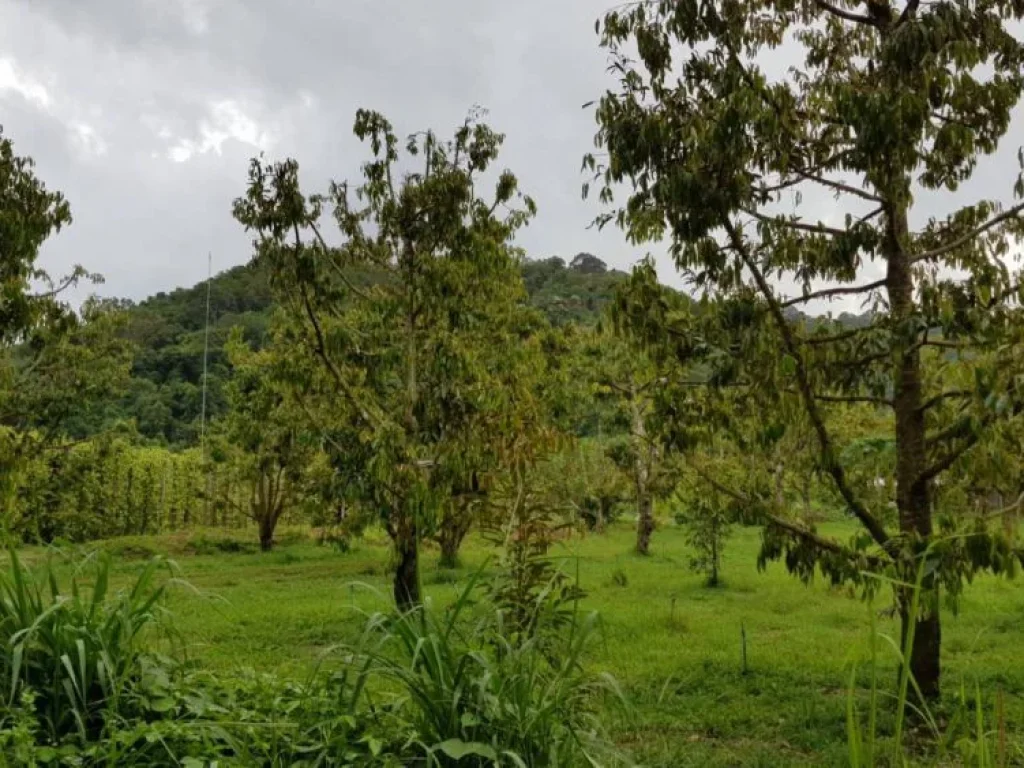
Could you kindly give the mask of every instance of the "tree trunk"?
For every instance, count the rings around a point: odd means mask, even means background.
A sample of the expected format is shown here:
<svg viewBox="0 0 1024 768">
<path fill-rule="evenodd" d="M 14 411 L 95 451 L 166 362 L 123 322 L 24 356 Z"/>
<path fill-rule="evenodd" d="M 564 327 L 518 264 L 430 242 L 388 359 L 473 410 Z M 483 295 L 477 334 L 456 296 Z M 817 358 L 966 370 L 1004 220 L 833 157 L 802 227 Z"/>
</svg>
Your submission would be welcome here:
<svg viewBox="0 0 1024 768">
<path fill-rule="evenodd" d="M 260 549 L 264 552 L 268 552 L 272 550 L 274 543 L 274 534 L 276 526 L 272 515 L 264 514 L 258 519 L 258 526 Z"/>
<path fill-rule="evenodd" d="M 653 502 L 649 493 L 645 493 L 642 497 L 638 498 L 638 514 L 637 535 L 636 552 L 642 555 L 648 555 L 651 535 L 654 529 L 653 506 Z"/>
<path fill-rule="evenodd" d="M 635 474 L 637 513 L 637 531 L 636 550 L 638 554 L 648 555 L 651 535 L 654 529 L 653 504 L 649 487 L 651 457 L 642 413 L 634 390 L 631 396 L 632 424 L 635 458 Z"/>
<path fill-rule="evenodd" d="M 941 625 L 937 608 L 928 610 L 925 615 L 916 617 L 913 641 L 910 653 L 910 673 L 920 689 L 923 697 L 927 700 L 937 699 L 940 692 Z M 907 611 L 904 607 L 901 611 L 901 648 L 906 648 L 907 635 L 914 617 L 909 616 Z M 909 690 L 914 691 L 912 683 Z"/>
<path fill-rule="evenodd" d="M 458 555 L 462 542 L 468 532 L 468 526 L 464 525 L 462 520 L 456 518 L 457 513 L 453 509 L 451 517 L 443 521 L 437 537 L 441 552 L 439 566 L 448 569 L 455 568 L 458 564 Z"/>
<path fill-rule="evenodd" d="M 439 566 L 448 569 L 457 567 L 459 550 L 472 525 L 472 503 L 468 497 L 454 497 L 449 504 L 439 526 L 436 538 L 441 550 Z"/>
<path fill-rule="evenodd" d="M 394 541 L 396 561 L 396 568 L 394 578 L 394 597 L 397 608 L 403 612 L 407 611 L 420 605 L 421 601 L 418 561 L 419 551 L 415 525 L 407 524 L 400 529 Z"/>
<path fill-rule="evenodd" d="M 932 503 L 929 480 L 924 475 L 927 460 L 925 415 L 921 407 L 923 402 L 920 352 L 915 337 L 903 342 L 894 374 L 894 404 L 897 458 L 896 463 L 896 497 L 901 533 L 909 537 L 916 553 L 923 556 L 932 537 Z M 908 608 L 912 597 L 905 588 L 898 598 L 901 608 L 901 636 L 906 638 L 911 622 L 915 622 L 915 633 L 910 655 L 910 669 L 923 696 L 929 699 L 939 695 L 941 633 L 937 582 L 930 576 L 923 580 L 919 602 L 923 609 L 919 616 L 911 616 Z M 891 202 L 887 223 L 888 231 L 884 248 L 888 261 L 886 283 L 892 315 L 897 326 L 910 320 L 914 312 L 913 281 L 910 261 L 903 248 L 908 232 L 906 208 Z M 906 583 L 915 584 L 920 561 L 915 560 L 905 564 L 903 578 Z"/>
<path fill-rule="evenodd" d="M 440 538 L 440 547 L 441 551 L 439 561 L 439 567 L 443 569 L 453 569 L 457 568 L 459 563 L 458 554 L 461 542 L 461 538 L 457 538 L 452 536 L 444 536 Z"/>
</svg>

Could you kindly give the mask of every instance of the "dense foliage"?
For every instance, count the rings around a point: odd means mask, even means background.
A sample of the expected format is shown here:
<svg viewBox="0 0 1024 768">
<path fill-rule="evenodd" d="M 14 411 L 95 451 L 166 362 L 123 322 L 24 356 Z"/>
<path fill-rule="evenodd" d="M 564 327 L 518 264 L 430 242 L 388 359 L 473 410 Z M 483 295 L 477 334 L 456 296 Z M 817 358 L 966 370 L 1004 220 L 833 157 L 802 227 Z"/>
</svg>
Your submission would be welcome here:
<svg viewBox="0 0 1024 768">
<path fill-rule="evenodd" d="M 229 478 L 204 472 L 200 453 L 197 449 L 175 454 L 159 448 L 137 446 L 122 437 L 88 441 L 44 454 L 27 463 L 7 524 L 8 532 L 25 542 L 86 541 L 120 535 L 154 533 L 225 520 L 204 499 L 207 483 L 224 486 Z"/>
<path fill-rule="evenodd" d="M 128 392 L 94 410 L 92 419 L 71 430 L 76 437 L 83 437 L 111 423 L 134 421 L 142 438 L 171 446 L 191 445 L 198 439 L 200 414 L 207 285 L 205 281 L 195 286 L 157 294 L 138 303 L 124 302 L 126 328 L 122 336 L 136 346 Z M 210 320 L 208 390 L 208 413 L 214 420 L 229 410 L 225 388 L 230 377 L 230 364 L 224 348 L 232 328 L 242 327 L 245 341 L 258 348 L 268 342 L 275 302 L 266 271 L 255 264 L 231 268 L 213 277 L 210 283 Z M 624 281 L 627 274 L 601 266 L 600 271 L 567 265 L 563 259 L 553 257 L 542 260 L 524 260 L 520 267 L 530 303 L 556 325 L 571 323 L 593 326 L 613 300 L 616 287 Z M 366 287 L 380 276 L 355 267 L 349 276 L 355 285 Z"/>
<path fill-rule="evenodd" d="M 249 673 L 223 680 L 154 648 L 154 641 L 173 638 L 164 593 L 180 583 L 161 560 L 150 560 L 127 589 L 113 589 L 109 557 L 76 568 L 92 585 L 61 585 L 53 561 L 33 572 L 13 556 L 0 580 L 0 765 L 75 765 L 202 766 L 206 765 L 331 766 L 467 765 L 486 766 L 580 766 L 615 757 L 595 716 L 595 702 L 614 688 L 584 671 L 581 658 L 593 631 L 593 617 L 566 635 L 555 663 L 533 649 L 534 638 L 547 629 L 541 616 L 535 634 L 512 644 L 502 633 L 498 615 L 471 610 L 476 583 L 471 581 L 450 612 L 424 608 L 402 616 L 370 615 L 360 642 L 337 650 L 341 663 L 337 673 L 323 672 L 301 685 Z"/>
<path fill-rule="evenodd" d="M 771 525 L 765 553 L 805 576 L 821 566 L 834 580 L 865 583 L 865 572 L 886 573 L 909 584 L 922 559 L 930 562 L 919 613 L 912 613 L 907 593 L 899 594 L 904 637 L 914 637 L 911 666 L 925 696 L 938 695 L 940 674 L 939 588 L 954 598 L 976 570 L 1008 570 L 1011 546 L 976 517 L 943 514 L 935 483 L 1022 414 L 1022 283 L 1013 252 L 1024 235 L 1024 202 L 1024 184 L 1024 171 L 987 199 L 950 201 L 951 214 L 927 219 L 919 211 L 926 194 L 953 195 L 973 176 L 980 158 L 995 151 L 1009 131 L 1011 116 L 1024 91 L 1024 44 L 1014 31 L 1024 12 L 1020 2 L 861 3 L 791 2 L 678 3 L 665 0 L 611 11 L 598 26 L 619 78 L 597 107 L 598 142 L 608 160 L 588 159 L 606 203 L 613 204 L 616 185 L 626 183 L 628 200 L 601 217 L 618 223 L 635 242 L 667 238 L 675 262 L 706 299 L 711 311 L 695 320 L 650 300 L 653 269 L 641 275 L 626 312 L 637 335 L 683 363 L 698 358 L 711 366 L 714 384 L 744 388 L 753 407 L 781 429 L 802 418 L 811 428 L 814 460 L 866 534 L 849 544 L 824 540 L 802 525 Z M 850 478 L 834 439 L 833 414 L 841 403 L 870 403 L 888 412 L 893 455 L 895 513 L 869 504 Z M 867 322 L 854 328 L 794 322 L 787 309 L 847 296 L 873 309 Z M 834 193 L 842 223 L 826 224 L 811 206 L 809 191 Z M 795 63 L 783 75 L 773 74 L 762 56 L 786 41 Z M 799 288 L 795 298 L 783 294 L 787 281 Z M 960 546 L 965 534 L 978 545 Z"/>
</svg>

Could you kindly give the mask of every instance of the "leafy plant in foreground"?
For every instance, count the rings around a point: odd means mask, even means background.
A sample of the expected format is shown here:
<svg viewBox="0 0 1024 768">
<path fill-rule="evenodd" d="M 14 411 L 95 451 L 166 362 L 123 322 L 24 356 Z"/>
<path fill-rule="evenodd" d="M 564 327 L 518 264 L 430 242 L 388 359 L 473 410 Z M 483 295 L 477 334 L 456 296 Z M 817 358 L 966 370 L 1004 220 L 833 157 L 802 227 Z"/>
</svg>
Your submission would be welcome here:
<svg viewBox="0 0 1024 768">
<path fill-rule="evenodd" d="M 594 765 L 600 757 L 615 759 L 601 729 L 596 707 L 601 696 L 618 693 L 613 680 L 593 677 L 583 669 L 583 656 L 595 629 L 596 617 L 592 615 L 562 631 L 560 652 L 553 656 L 540 647 L 538 636 L 517 640 L 508 638 L 500 616 L 491 613 L 474 622 L 467 615 L 478 579 L 471 579 L 451 607 L 441 612 L 429 603 L 405 613 L 370 617 L 367 635 L 378 638 L 373 647 L 359 653 L 370 672 L 396 686 L 401 697 L 400 713 L 408 719 L 415 734 L 415 746 L 428 766 L 561 766 Z"/>
<path fill-rule="evenodd" d="M 72 578 L 68 593 L 61 590 L 51 563 L 47 562 L 41 579 L 28 572 L 12 550 L 7 573 L 0 573 L 0 714 L 0 729 L 16 718 L 16 711 L 31 702 L 36 712 L 40 738 L 57 741 L 72 733 L 82 740 L 94 739 L 103 731 L 112 716 L 125 715 L 132 709 L 148 656 L 143 643 L 144 631 L 158 620 L 166 583 L 157 584 L 157 574 L 164 562 L 155 558 L 146 565 L 129 590 L 110 594 L 110 558 L 101 554 L 93 569 L 91 589 L 80 588 L 77 575 Z"/>
</svg>

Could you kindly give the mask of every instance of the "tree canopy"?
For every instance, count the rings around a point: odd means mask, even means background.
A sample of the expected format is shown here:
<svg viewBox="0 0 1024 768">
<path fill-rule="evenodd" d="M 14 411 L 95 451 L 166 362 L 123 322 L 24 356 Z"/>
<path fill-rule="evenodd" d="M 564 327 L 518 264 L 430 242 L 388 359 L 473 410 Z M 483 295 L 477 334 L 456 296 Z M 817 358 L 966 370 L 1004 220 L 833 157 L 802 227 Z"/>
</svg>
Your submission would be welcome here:
<svg viewBox="0 0 1024 768">
<path fill-rule="evenodd" d="M 937 530 L 935 481 L 986 440 L 994 427 L 1022 411 L 1021 274 L 1012 266 L 1024 225 L 1024 198 L 1024 174 L 1008 180 L 999 197 L 968 202 L 952 197 L 1005 136 L 1024 85 L 1024 45 L 1008 26 L 1024 14 L 1019 2 L 850 2 L 745 0 L 721 4 L 661 1 L 613 10 L 598 26 L 619 81 L 597 104 L 599 154 L 586 159 L 609 209 L 600 220 L 619 224 L 634 242 L 668 239 L 673 259 L 695 289 L 716 300 L 714 322 L 694 322 L 635 301 L 630 310 L 634 328 L 648 340 L 709 363 L 718 384 L 747 387 L 760 412 L 778 418 L 800 411 L 813 429 L 816 461 L 866 535 L 846 546 L 795 526 L 772 529 L 784 539 L 771 549 L 790 564 L 825 563 L 833 577 L 859 580 L 865 564 L 887 564 L 907 583 L 923 568 L 926 597 L 921 615 L 911 617 L 906 592 L 901 599 L 904 637 L 913 637 L 911 671 L 927 697 L 938 692 L 940 633 L 937 599 L 940 582 L 954 597 L 966 572 L 992 564 L 992 533 L 972 531 L 989 544 L 969 549 L 957 544 L 964 519 L 951 530 Z M 838 450 L 831 413 L 836 403 L 870 403 L 889 411 L 894 457 L 896 515 L 865 502 Z M 855 328 L 793 322 L 788 310 L 843 296 L 873 310 L 869 321 Z M 949 216 L 924 218 L 917 203 L 924 194 L 945 195 L 955 209 Z M 765 57 L 784 43 L 797 60 L 783 75 L 772 74 Z M 951 369 L 969 356 L 974 380 L 951 387 Z M 836 196 L 835 216 L 809 205 L 813 192 Z M 626 203 L 614 205 L 618 184 L 626 184 Z"/>
</svg>

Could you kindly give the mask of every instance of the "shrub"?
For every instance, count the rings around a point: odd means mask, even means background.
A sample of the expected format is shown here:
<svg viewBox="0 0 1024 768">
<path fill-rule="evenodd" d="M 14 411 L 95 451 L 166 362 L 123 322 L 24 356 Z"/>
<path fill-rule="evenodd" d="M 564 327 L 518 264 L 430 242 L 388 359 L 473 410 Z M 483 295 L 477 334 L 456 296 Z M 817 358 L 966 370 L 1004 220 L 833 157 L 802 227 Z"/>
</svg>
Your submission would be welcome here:
<svg viewBox="0 0 1024 768">
<path fill-rule="evenodd" d="M 383 678 L 400 691 L 405 701 L 400 714 L 409 721 L 416 736 L 414 744 L 428 765 L 491 766 L 563 766 L 590 765 L 600 756 L 612 756 L 595 712 L 600 696 L 618 692 L 610 678 L 593 678 L 583 670 L 582 658 L 596 625 L 593 615 L 564 632 L 561 651 L 555 660 L 537 646 L 537 638 L 510 640 L 504 632 L 500 613 L 490 612 L 475 621 L 466 618 L 477 579 L 472 578 L 450 609 L 438 612 L 429 603 L 404 614 L 370 616 L 366 637 L 376 642 L 355 654 L 372 674 Z"/>
<path fill-rule="evenodd" d="M 228 536 L 211 536 L 204 533 L 198 533 L 190 538 L 185 547 L 186 551 L 198 555 L 254 553 L 258 547 L 252 542 Z"/>
<path fill-rule="evenodd" d="M 123 537 L 105 542 L 101 546 L 103 550 L 111 555 L 121 559 L 151 559 L 159 554 L 151 543 L 137 537 Z"/>
<path fill-rule="evenodd" d="M 720 503 L 716 495 L 708 499 L 696 500 L 675 514 L 676 523 L 686 528 L 686 542 L 694 550 L 689 565 L 692 571 L 704 574 L 707 586 L 716 588 L 720 583 L 722 553 L 736 515 L 733 509 Z"/>
<path fill-rule="evenodd" d="M 111 593 L 109 554 L 88 560 L 94 582 L 90 590 L 79 589 L 78 581 L 87 566 L 80 565 L 65 594 L 49 561 L 35 579 L 12 553 L 8 574 L 0 574 L 0 767 L 49 765 L 102 766 L 317 766 L 583 766 L 612 754 L 596 717 L 601 696 L 615 689 L 611 680 L 591 677 L 583 670 L 582 657 L 594 627 L 594 617 L 573 624 L 563 633 L 541 632 L 538 636 L 561 641 L 557 654 L 542 653 L 536 636 L 508 638 L 500 610 L 469 610 L 478 579 L 472 578 L 451 608 L 438 612 L 428 605 L 408 613 L 369 616 L 362 641 L 348 650 L 336 674 L 317 673 L 303 684 L 250 673 L 224 678 L 146 650 L 145 632 L 158 620 L 167 580 L 157 583 L 162 559 L 150 561 L 129 589 Z M 384 682 L 368 695 L 372 679 Z"/>
<path fill-rule="evenodd" d="M 155 558 L 148 563 L 129 590 L 112 595 L 109 591 L 110 557 L 105 552 L 87 563 L 94 565 L 92 590 L 80 589 L 77 576 L 72 578 L 69 592 L 61 592 L 51 563 L 47 562 L 40 579 L 32 575 L 22 565 L 15 552 L 11 551 L 8 572 L 0 574 L 0 689 L 5 697 L 0 711 L 0 727 L 4 727 L 28 701 L 34 706 L 40 738 L 57 741 L 72 733 L 84 740 L 98 737 L 111 715 L 127 715 L 136 688 L 142 679 L 147 658 L 142 641 L 143 632 L 157 620 L 166 583 L 157 585 L 156 576 L 164 561 Z"/>
<path fill-rule="evenodd" d="M 158 584 L 157 575 L 165 561 L 153 558 L 127 590 L 110 593 L 110 559 L 107 553 L 78 565 L 68 592 L 61 591 L 53 565 L 48 561 L 38 576 L 29 573 L 13 551 L 7 573 L 0 576 L 0 767 L 37 765 L 204 766 L 211 764 L 285 766 L 312 765 L 405 765 L 383 734 L 408 735 L 406 726 L 389 715 L 389 707 L 358 710 L 364 691 L 366 670 L 348 669 L 331 676 L 315 676 L 306 684 L 283 682 L 269 676 L 245 675 L 224 680 L 147 650 L 145 632 L 161 617 L 163 596 L 170 579 Z M 79 579 L 89 567 L 92 589 L 80 589 Z"/>
</svg>

